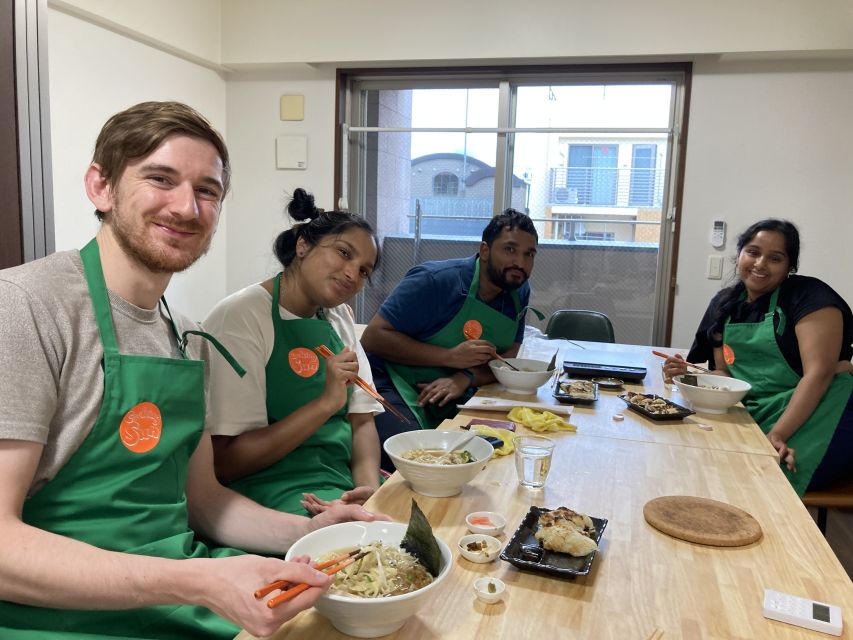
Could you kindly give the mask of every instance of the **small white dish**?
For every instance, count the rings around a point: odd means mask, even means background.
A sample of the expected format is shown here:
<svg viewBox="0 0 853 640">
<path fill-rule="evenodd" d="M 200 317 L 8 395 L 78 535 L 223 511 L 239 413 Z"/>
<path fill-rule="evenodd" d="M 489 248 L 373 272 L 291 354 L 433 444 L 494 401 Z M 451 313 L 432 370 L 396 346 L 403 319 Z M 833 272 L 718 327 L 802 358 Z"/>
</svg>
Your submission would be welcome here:
<svg viewBox="0 0 853 640">
<path fill-rule="evenodd" d="M 475 563 L 487 563 L 493 561 L 498 558 L 502 546 L 500 541 L 492 536 L 481 534 L 471 534 L 462 537 L 459 541 L 458 545 L 461 555 L 466 559 Z M 483 548 L 473 548 L 478 546 Z"/>
<path fill-rule="evenodd" d="M 596 378 L 592 378 L 592 382 L 598 384 L 600 388 L 609 389 L 618 389 L 623 387 L 624 381 L 621 379 L 609 377 L 598 377 Z"/>
<path fill-rule="evenodd" d="M 491 604 L 502 601 L 506 593 L 506 587 L 504 582 L 500 579 L 487 577 L 482 577 L 474 580 L 474 590 L 477 598 L 486 603 Z"/>
<path fill-rule="evenodd" d="M 495 536 L 502 533 L 506 525 L 506 519 L 499 513 L 488 511 L 479 511 L 470 513 L 466 517 L 466 524 L 471 533 Z"/>
</svg>

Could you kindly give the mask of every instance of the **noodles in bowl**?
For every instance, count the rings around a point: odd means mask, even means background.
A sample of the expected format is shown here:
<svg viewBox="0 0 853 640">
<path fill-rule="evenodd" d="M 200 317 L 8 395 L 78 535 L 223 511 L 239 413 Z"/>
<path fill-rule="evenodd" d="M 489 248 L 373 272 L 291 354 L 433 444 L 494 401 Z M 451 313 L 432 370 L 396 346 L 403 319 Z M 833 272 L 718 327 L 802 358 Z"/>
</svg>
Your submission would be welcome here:
<svg viewBox="0 0 853 640">
<path fill-rule="evenodd" d="M 465 464 L 476 460 L 468 450 L 462 450 L 447 451 L 440 449 L 414 449 L 402 453 L 402 458 L 419 463 L 445 465 Z"/>
<path fill-rule="evenodd" d="M 394 596 L 412 592 L 424 587 L 433 582 L 433 578 L 422 564 L 408 552 L 398 547 L 374 541 L 358 550 L 366 555 L 336 574 L 336 578 L 329 590 L 330 594 L 361 598 L 378 598 Z M 328 560 L 341 554 L 336 551 L 318 559 L 321 561 Z"/>
<path fill-rule="evenodd" d="M 421 609 L 449 574 L 453 565 L 451 549 L 442 541 L 437 540 L 440 551 L 440 569 L 437 576 L 424 586 L 400 595 L 385 595 L 371 597 L 340 593 L 329 591 L 320 597 L 315 606 L 318 612 L 332 623 L 336 629 L 351 636 L 369 638 L 393 633 Z M 408 525 L 401 523 L 377 521 L 373 522 L 349 522 L 332 525 L 311 532 L 293 544 L 287 553 L 286 559 L 307 555 L 316 561 L 338 550 L 349 550 L 366 547 L 377 542 L 399 552 Z"/>
</svg>

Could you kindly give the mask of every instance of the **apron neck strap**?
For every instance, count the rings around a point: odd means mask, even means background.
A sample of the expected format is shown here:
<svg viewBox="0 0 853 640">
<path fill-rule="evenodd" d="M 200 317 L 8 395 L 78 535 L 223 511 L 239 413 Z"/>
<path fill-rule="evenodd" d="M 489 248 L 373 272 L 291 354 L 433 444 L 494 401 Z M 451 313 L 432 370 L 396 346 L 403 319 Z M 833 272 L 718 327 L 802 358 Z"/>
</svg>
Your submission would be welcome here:
<svg viewBox="0 0 853 640">
<path fill-rule="evenodd" d="M 786 321 L 785 315 L 782 309 L 778 307 L 777 303 L 780 287 L 777 287 L 773 292 L 770 299 L 768 309 L 768 314 L 778 314 L 779 318 L 778 324 L 776 326 L 775 330 L 777 334 L 781 336 L 784 332 Z"/>
<path fill-rule="evenodd" d="M 118 354 L 118 350 L 108 293 L 101 263 L 99 249 L 96 238 L 92 238 L 80 252 L 84 270 L 84 274 L 92 302 L 102 344 L 105 354 Z"/>
<path fill-rule="evenodd" d="M 283 276 L 283 272 L 279 272 L 273 279 L 272 292 L 272 301 L 271 310 L 273 321 L 274 323 L 282 318 L 279 310 L 280 300 L 281 280 Z"/>
</svg>

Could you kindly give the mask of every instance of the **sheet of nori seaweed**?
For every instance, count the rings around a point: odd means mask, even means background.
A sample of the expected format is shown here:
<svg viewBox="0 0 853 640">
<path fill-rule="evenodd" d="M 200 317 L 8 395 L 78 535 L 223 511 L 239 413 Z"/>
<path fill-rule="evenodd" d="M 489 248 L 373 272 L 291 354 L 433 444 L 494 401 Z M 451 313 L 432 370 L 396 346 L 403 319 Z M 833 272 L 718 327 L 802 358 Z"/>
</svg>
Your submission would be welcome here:
<svg viewBox="0 0 853 640">
<path fill-rule="evenodd" d="M 433 577 L 437 577 L 441 569 L 441 552 L 428 521 L 413 498 L 410 519 L 406 533 L 401 543 L 401 547 L 416 557 Z"/>
</svg>

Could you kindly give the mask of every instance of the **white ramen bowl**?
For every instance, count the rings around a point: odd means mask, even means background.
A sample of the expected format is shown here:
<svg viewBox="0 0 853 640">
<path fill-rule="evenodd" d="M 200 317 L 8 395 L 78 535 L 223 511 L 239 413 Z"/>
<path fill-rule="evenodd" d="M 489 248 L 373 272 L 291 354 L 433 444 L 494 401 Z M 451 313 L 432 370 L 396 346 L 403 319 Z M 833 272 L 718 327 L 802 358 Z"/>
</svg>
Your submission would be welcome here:
<svg viewBox="0 0 853 640">
<path fill-rule="evenodd" d="M 698 386 L 687 384 L 681 381 L 682 376 L 674 376 L 673 381 L 686 401 L 687 406 L 695 411 L 701 413 L 720 414 L 724 413 L 742 399 L 751 388 L 751 384 L 732 377 L 707 374 L 696 374 Z"/>
<path fill-rule="evenodd" d="M 329 620 L 336 629 L 345 634 L 361 638 L 372 638 L 391 634 L 404 625 L 409 618 L 417 613 L 433 595 L 448 575 L 452 566 L 452 556 L 450 548 L 441 540 L 437 540 L 441 553 L 442 568 L 431 584 L 418 590 L 405 594 L 380 598 L 359 598 L 326 593 L 314 604 L 318 612 Z M 308 555 L 313 559 L 344 549 L 365 545 L 378 540 L 388 545 L 399 546 L 407 528 L 407 523 L 378 522 L 350 522 L 335 524 L 312 532 L 293 543 L 284 559 L 289 560 L 296 556 Z"/>
<path fill-rule="evenodd" d="M 400 433 L 388 438 L 383 446 L 399 472 L 410 484 L 415 492 L 432 497 L 446 497 L 459 494 L 464 486 L 482 470 L 494 452 L 493 446 L 481 437 L 474 438 L 462 447 L 474 456 L 474 462 L 450 465 L 434 464 L 411 461 L 401 457 L 406 452 L 417 449 L 435 450 L 433 449 L 453 450 L 456 444 L 467 438 L 469 434 L 457 431 L 441 431 L 429 429 Z"/>
<path fill-rule="evenodd" d="M 508 358 L 505 360 L 520 369 L 522 371 L 514 371 L 506 363 L 499 360 L 490 360 L 489 366 L 497 379 L 504 386 L 508 392 L 523 395 L 532 394 L 552 376 L 554 372 L 547 370 L 548 362 L 537 360 L 517 358 Z"/>
</svg>

